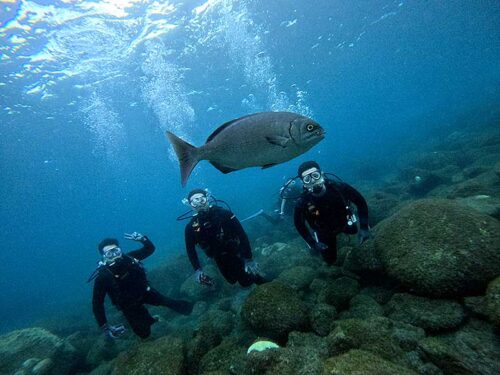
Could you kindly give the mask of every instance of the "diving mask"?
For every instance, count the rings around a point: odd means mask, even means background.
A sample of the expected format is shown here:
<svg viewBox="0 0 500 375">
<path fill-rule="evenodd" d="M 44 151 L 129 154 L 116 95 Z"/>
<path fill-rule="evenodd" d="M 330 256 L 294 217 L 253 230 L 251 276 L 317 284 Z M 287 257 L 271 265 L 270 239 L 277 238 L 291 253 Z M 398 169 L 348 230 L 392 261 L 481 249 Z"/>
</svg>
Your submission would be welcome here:
<svg viewBox="0 0 500 375">
<path fill-rule="evenodd" d="M 208 207 L 208 199 L 206 195 L 201 193 L 197 193 L 197 194 L 192 195 L 189 200 L 189 203 L 191 207 L 197 210 L 202 209 Z"/>
<path fill-rule="evenodd" d="M 302 178 L 303 183 L 306 185 L 312 184 L 321 179 L 322 175 L 320 174 L 322 173 L 317 170 L 314 171 L 306 175 L 303 175 Z"/>
<path fill-rule="evenodd" d="M 315 193 L 319 193 L 323 191 L 324 187 L 324 183 L 325 181 L 323 175 L 319 169 L 313 167 L 303 172 L 300 176 L 304 186 L 304 188 L 311 192 Z"/>
<path fill-rule="evenodd" d="M 103 249 L 103 261 L 106 263 L 111 263 L 122 256 L 122 252 L 121 248 L 115 245 L 108 245 L 110 246 L 105 246 Z"/>
</svg>

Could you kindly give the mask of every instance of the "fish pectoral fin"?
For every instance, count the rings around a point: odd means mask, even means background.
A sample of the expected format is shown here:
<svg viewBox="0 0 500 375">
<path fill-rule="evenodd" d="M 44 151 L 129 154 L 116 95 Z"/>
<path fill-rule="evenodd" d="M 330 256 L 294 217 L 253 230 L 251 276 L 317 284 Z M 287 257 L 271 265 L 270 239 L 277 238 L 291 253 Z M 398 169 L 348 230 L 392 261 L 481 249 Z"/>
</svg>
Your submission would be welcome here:
<svg viewBox="0 0 500 375">
<path fill-rule="evenodd" d="M 237 170 L 229 167 L 224 166 L 212 161 L 209 161 L 212 165 L 220 171 L 225 174 L 233 172 Z"/>
<path fill-rule="evenodd" d="M 277 163 L 270 163 L 272 164 L 267 164 L 262 166 L 261 169 L 266 169 L 271 167 L 277 165 Z"/>
<path fill-rule="evenodd" d="M 276 136 L 266 136 L 266 139 L 269 143 L 283 147 L 283 148 L 286 147 L 291 138 L 288 137 L 280 136 L 274 135 Z"/>
</svg>

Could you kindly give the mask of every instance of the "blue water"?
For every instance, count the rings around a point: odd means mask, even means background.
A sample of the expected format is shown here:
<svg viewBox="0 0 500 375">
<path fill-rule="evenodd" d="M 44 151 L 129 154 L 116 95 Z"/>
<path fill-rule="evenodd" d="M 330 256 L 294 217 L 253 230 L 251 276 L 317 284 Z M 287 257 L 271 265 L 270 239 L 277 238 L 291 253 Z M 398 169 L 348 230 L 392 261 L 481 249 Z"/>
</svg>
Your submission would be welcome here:
<svg viewBox="0 0 500 375">
<path fill-rule="evenodd" d="M 392 1 L 388 0 L 254 1 L 219 0 L 174 2 L 134 1 L 45 1 L 0 2 L 0 215 L 1 261 L 0 266 L 0 332 L 29 324 L 38 319 L 65 311 L 73 304 L 83 316 L 90 316 L 90 285 L 85 282 L 98 260 L 96 246 L 101 238 L 138 230 L 150 236 L 159 248 L 146 265 L 153 267 L 171 254 L 183 254 L 183 224 L 174 219 L 186 209 L 180 201 L 192 187 L 208 187 L 214 195 L 227 201 L 238 216 L 245 217 L 260 208 L 270 207 L 285 176 L 293 176 L 301 161 L 313 158 L 354 185 L 366 177 L 389 172 L 402 154 L 432 136 L 452 131 L 466 115 L 482 108 L 497 107 L 500 102 L 500 3 L 496 1 Z M 267 170 L 251 169 L 223 175 L 206 162 L 199 163 L 186 189 L 181 188 L 177 162 L 164 133 L 168 129 L 198 146 L 221 123 L 255 111 L 286 110 L 310 115 L 327 130 L 327 139 L 300 158 Z M 121 240 L 125 250 L 136 246 Z"/>
</svg>

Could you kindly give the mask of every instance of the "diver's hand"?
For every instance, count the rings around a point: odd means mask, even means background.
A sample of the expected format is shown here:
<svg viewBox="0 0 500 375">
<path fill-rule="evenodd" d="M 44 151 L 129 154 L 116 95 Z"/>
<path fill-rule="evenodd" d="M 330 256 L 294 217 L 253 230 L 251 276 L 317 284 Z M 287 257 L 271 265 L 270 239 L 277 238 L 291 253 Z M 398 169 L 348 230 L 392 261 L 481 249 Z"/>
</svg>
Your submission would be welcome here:
<svg viewBox="0 0 500 375">
<path fill-rule="evenodd" d="M 122 325 L 109 325 L 106 323 L 100 328 L 102 328 L 104 333 L 107 338 L 113 340 L 119 338 L 125 331 L 125 327 Z"/>
<path fill-rule="evenodd" d="M 316 255 L 321 253 L 327 249 L 328 249 L 328 246 L 325 244 L 321 242 L 315 242 L 311 248 L 310 251 L 313 255 Z"/>
<path fill-rule="evenodd" d="M 257 275 L 259 271 L 259 268 L 258 263 L 251 259 L 246 259 L 244 265 L 244 269 L 247 274 Z"/>
<path fill-rule="evenodd" d="M 146 240 L 146 236 L 143 235 L 137 232 L 134 232 L 130 234 L 126 233 L 124 234 L 124 238 L 130 240 L 136 241 L 143 242 Z"/>
<path fill-rule="evenodd" d="M 361 245 L 371 237 L 370 231 L 369 228 L 365 228 L 367 229 L 360 229 L 358 233 L 358 239 L 359 245 Z"/>
<path fill-rule="evenodd" d="M 202 285 L 212 286 L 213 284 L 213 279 L 208 276 L 200 269 L 197 269 L 195 273 L 195 278 L 198 283 Z"/>
</svg>

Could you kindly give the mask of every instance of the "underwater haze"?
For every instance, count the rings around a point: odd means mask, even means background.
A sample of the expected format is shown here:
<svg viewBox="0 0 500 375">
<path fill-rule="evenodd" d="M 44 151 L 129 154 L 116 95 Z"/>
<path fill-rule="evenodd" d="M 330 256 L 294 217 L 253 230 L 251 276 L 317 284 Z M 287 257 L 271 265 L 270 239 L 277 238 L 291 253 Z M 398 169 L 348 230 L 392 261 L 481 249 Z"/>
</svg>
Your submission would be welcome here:
<svg viewBox="0 0 500 375">
<path fill-rule="evenodd" d="M 355 186 L 362 180 L 380 180 L 393 170 L 395 161 L 430 137 L 451 133 L 463 118 L 477 109 L 498 108 L 500 103 L 500 5 L 499 1 L 319 0 L 207 0 L 165 1 L 113 0 L 5 1 L 0 1 L 0 228 L 2 259 L 0 266 L 0 331 L 4 332 L 77 307 L 81 315 L 91 317 L 91 284 L 85 283 L 99 260 L 97 245 L 103 237 L 118 237 L 126 251 L 137 246 L 123 239 L 123 233 L 136 231 L 149 235 L 158 249 L 146 265 L 151 268 L 172 254 L 184 254 L 184 224 L 175 218 L 187 210 L 181 201 L 192 188 L 207 187 L 216 197 L 227 201 L 240 219 L 274 205 L 280 185 L 295 174 L 300 162 L 312 159 Z M 259 111 L 291 111 L 311 117 L 326 129 L 326 139 L 300 157 L 266 170 L 252 168 L 224 175 L 204 160 L 196 167 L 185 188 L 181 188 L 179 166 L 174 152 L 164 133 L 169 130 L 198 147 L 223 122 Z"/>
</svg>

